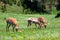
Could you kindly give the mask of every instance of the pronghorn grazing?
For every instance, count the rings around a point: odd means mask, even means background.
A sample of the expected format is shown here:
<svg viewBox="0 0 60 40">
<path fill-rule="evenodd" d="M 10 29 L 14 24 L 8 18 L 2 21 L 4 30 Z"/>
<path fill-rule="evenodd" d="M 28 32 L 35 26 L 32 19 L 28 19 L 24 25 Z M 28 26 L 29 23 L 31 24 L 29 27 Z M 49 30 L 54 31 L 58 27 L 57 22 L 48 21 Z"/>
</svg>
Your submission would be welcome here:
<svg viewBox="0 0 60 40">
<path fill-rule="evenodd" d="M 17 20 L 14 18 L 9 18 L 7 19 L 6 20 L 6 25 L 7 23 L 6 27 L 6 31 L 9 31 L 9 27 L 12 26 L 13 30 L 13 33 L 15 28 L 16 32 L 18 31 L 18 27 Z"/>
<path fill-rule="evenodd" d="M 37 23 L 39 27 L 41 26 L 40 23 L 37 18 L 28 18 L 27 22 L 28 20 L 28 24 L 27 27 L 32 25 L 33 22 L 37 28 Z"/>
<path fill-rule="evenodd" d="M 41 25 L 42 28 L 43 25 L 46 29 L 47 24 L 46 19 L 45 21 L 44 16 L 43 18 L 42 16 L 37 19 L 40 21 Z"/>
</svg>

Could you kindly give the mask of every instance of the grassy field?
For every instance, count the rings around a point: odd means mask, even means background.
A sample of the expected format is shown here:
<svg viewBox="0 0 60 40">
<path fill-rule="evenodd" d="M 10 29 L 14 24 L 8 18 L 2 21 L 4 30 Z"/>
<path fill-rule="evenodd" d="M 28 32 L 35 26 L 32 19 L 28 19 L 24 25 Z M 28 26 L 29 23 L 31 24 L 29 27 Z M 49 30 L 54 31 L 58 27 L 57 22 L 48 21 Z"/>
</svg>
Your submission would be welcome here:
<svg viewBox="0 0 60 40">
<path fill-rule="evenodd" d="M 51 15 L 43 14 L 45 15 L 35 14 L 24 14 L 10 13 L 0 13 L 0 40 L 60 40 L 60 18 L 55 19 L 55 17 L 54 19 L 55 15 Z M 38 26 L 37 29 L 34 25 L 34 24 L 30 27 L 27 28 L 27 18 L 33 17 L 36 18 L 40 16 L 42 16 L 46 19 L 47 23 L 47 28 L 38 29 Z M 4 18 L 10 18 L 8 17 L 13 17 L 17 19 L 18 21 L 19 27 L 19 31 L 17 32 L 12 32 L 12 28 L 11 26 L 9 32 L 6 32 L 6 23 Z M 35 28 L 36 28 L 36 29 L 35 30 Z"/>
</svg>

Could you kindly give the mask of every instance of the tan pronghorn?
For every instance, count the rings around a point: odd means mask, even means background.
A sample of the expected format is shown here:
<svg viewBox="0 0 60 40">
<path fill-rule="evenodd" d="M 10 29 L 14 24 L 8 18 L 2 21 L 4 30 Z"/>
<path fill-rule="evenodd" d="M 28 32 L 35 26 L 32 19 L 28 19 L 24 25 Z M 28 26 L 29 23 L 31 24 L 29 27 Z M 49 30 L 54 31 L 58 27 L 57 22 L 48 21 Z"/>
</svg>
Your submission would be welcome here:
<svg viewBox="0 0 60 40">
<path fill-rule="evenodd" d="M 7 19 L 6 20 L 7 27 L 6 25 L 6 31 L 9 31 L 9 27 L 12 26 L 14 32 L 14 28 L 17 32 L 18 30 L 18 24 L 16 19 L 14 18 L 9 18 Z"/>
</svg>

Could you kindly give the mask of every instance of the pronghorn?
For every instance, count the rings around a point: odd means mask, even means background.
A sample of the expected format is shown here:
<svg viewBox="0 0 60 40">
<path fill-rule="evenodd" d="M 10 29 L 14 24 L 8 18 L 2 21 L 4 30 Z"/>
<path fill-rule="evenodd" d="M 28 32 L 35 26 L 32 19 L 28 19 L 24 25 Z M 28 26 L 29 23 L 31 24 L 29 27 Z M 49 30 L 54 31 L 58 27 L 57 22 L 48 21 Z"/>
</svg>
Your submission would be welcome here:
<svg viewBox="0 0 60 40">
<path fill-rule="evenodd" d="M 28 18 L 28 23 L 27 27 L 32 25 L 33 22 L 37 28 L 37 23 L 40 27 L 41 26 L 40 23 L 37 18 Z"/>
<path fill-rule="evenodd" d="M 9 31 L 9 27 L 12 26 L 14 32 L 14 28 L 17 32 L 18 31 L 18 27 L 17 20 L 14 18 L 9 18 L 7 19 L 6 20 L 6 25 L 7 23 L 6 30 L 7 31 Z"/>
<path fill-rule="evenodd" d="M 37 19 L 40 21 L 41 25 L 42 28 L 43 25 L 46 29 L 46 25 L 47 25 L 45 18 L 44 20 L 44 16 L 43 18 L 42 16 Z"/>
</svg>

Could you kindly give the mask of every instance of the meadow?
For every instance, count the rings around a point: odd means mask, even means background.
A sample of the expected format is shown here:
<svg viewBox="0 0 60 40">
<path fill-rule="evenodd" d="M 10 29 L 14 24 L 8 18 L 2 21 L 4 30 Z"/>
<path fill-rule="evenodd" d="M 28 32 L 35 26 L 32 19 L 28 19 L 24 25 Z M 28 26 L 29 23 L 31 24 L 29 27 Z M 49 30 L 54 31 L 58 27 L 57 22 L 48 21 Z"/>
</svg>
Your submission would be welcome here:
<svg viewBox="0 0 60 40">
<path fill-rule="evenodd" d="M 46 14 L 42 14 L 44 15 L 40 14 L 42 15 L 38 14 L 25 14 L 11 13 L 1 13 L 0 11 L 0 40 L 60 40 L 60 18 L 55 18 L 57 19 L 53 18 L 56 16 L 53 14 L 50 15 Z M 27 29 L 27 18 L 33 17 L 36 18 L 42 16 L 46 19 L 47 23 L 47 28 L 42 27 L 42 29 L 37 29 L 39 28 L 34 26 L 36 25 L 32 24 L 32 26 L 29 26 Z M 8 17 L 13 17 L 17 19 L 19 26 L 19 28 L 18 32 L 14 32 L 12 31 L 12 27 L 10 27 L 9 32 L 6 32 L 6 22 L 5 18 L 10 18 Z"/>
</svg>

